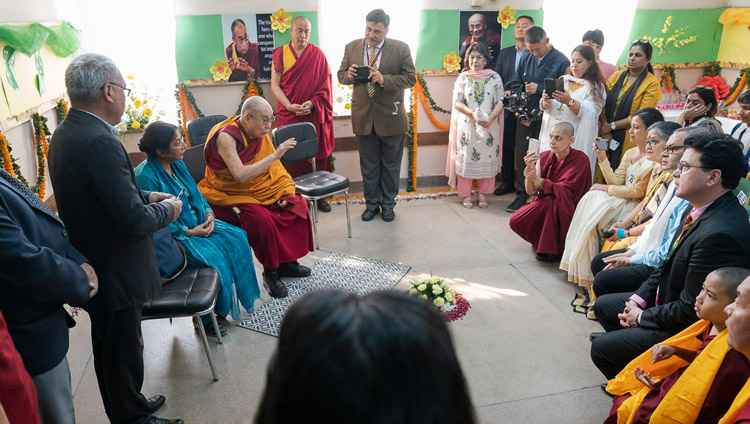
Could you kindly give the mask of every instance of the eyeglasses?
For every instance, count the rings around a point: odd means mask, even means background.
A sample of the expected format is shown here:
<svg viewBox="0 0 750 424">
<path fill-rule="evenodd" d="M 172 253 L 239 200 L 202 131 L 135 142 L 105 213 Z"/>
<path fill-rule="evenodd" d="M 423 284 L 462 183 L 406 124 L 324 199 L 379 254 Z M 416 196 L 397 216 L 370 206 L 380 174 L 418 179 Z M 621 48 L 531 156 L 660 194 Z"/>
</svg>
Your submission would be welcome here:
<svg viewBox="0 0 750 424">
<path fill-rule="evenodd" d="M 125 97 L 129 97 L 131 92 L 131 89 L 124 86 L 121 86 L 117 84 L 112 82 L 107 82 L 109 83 L 105 83 L 100 89 L 100 90 L 105 88 L 107 84 L 117 87 L 122 89 L 125 96 Z"/>
<path fill-rule="evenodd" d="M 270 125 L 270 124 L 275 122 L 276 121 L 276 117 L 274 116 L 269 117 L 271 118 L 266 118 L 262 119 L 252 116 L 254 115 L 248 114 L 248 116 L 252 117 L 252 118 L 257 120 L 263 124 L 264 125 Z"/>
<path fill-rule="evenodd" d="M 691 94 L 696 88 L 699 89 L 704 89 L 713 91 L 714 89 L 715 88 L 711 86 L 697 85 L 696 86 L 695 85 L 691 91 Z"/>
<path fill-rule="evenodd" d="M 692 165 L 687 164 L 683 162 L 679 162 L 676 169 L 682 173 L 686 172 L 693 168 L 707 169 L 709 170 L 713 168 L 711 168 L 702 166 Z"/>
<path fill-rule="evenodd" d="M 675 153 L 680 150 L 685 148 L 687 146 L 669 146 L 664 149 L 668 154 L 672 154 Z"/>
<path fill-rule="evenodd" d="M 582 44 L 592 47 L 596 48 L 600 48 L 601 47 L 600 45 L 593 42 L 586 40 L 588 41 L 584 41 Z"/>
<path fill-rule="evenodd" d="M 649 136 L 645 141 L 646 145 L 653 146 L 654 146 L 661 142 L 663 140 L 657 139 L 659 138 Z"/>
<path fill-rule="evenodd" d="M 633 40 L 632 44 L 650 44 L 650 41 L 647 39 L 635 39 L 637 40 Z"/>
</svg>

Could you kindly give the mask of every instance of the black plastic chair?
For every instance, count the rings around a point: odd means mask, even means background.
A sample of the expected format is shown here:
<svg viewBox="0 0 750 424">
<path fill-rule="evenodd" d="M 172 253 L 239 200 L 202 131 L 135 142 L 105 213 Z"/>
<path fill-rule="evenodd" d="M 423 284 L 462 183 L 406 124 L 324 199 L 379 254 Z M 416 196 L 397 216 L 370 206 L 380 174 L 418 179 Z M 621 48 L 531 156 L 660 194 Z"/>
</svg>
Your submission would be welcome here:
<svg viewBox="0 0 750 424">
<path fill-rule="evenodd" d="M 348 238 L 352 238 L 349 205 L 349 179 L 337 174 L 325 171 L 316 171 L 315 157 L 318 150 L 318 141 L 315 126 L 307 122 L 286 125 L 273 129 L 271 136 L 275 147 L 290 138 L 295 138 L 297 142 L 295 147 L 287 151 L 281 159 L 281 163 L 286 163 L 312 159 L 312 173 L 293 178 L 296 186 L 296 192 L 301 194 L 307 200 L 312 219 L 315 244 L 316 249 L 320 249 L 317 230 L 316 200 L 343 193 L 345 197 L 346 212 L 347 218 Z"/>
<path fill-rule="evenodd" d="M 219 344 L 223 343 L 214 311 L 215 304 L 219 289 L 219 274 L 214 268 L 201 268 L 197 269 L 185 269 L 180 276 L 162 286 L 162 292 L 143 306 L 142 320 L 187 317 L 192 317 L 197 326 L 202 340 L 214 381 L 219 381 L 215 370 L 204 327 L 199 317 L 205 315 L 210 315 Z"/>
<path fill-rule="evenodd" d="M 213 115 L 199 118 L 187 122 L 186 126 L 188 134 L 188 136 L 191 146 L 198 146 L 204 144 L 211 129 L 217 124 L 227 119 L 227 117 L 222 115 Z"/>
</svg>

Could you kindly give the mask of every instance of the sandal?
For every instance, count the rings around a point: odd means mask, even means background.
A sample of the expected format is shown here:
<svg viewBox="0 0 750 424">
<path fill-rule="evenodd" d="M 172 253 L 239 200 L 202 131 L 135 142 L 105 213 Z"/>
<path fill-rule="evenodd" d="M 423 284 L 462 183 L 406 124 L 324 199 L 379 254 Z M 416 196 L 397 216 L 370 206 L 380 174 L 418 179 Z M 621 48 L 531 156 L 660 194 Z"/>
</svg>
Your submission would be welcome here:
<svg viewBox="0 0 750 424">
<path fill-rule="evenodd" d="M 481 208 L 487 208 L 488 204 L 486 198 L 483 194 L 479 193 L 478 196 L 478 207 Z"/>
<path fill-rule="evenodd" d="M 471 198 L 470 196 L 464 198 L 462 203 L 463 207 L 468 209 L 472 209 L 473 205 L 472 204 Z"/>
</svg>

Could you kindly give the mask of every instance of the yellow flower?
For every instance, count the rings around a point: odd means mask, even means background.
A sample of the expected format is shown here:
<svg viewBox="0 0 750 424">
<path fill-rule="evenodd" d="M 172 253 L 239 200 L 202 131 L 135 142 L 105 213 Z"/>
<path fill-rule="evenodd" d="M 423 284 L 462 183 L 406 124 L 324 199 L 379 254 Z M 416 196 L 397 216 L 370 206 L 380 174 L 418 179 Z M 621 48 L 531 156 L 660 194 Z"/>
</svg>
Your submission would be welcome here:
<svg viewBox="0 0 750 424">
<path fill-rule="evenodd" d="M 426 288 L 426 284 L 421 284 L 416 288 L 420 291 L 424 291 Z"/>
<path fill-rule="evenodd" d="M 432 288 L 432 292 L 434 295 L 438 295 L 442 293 L 443 293 L 443 288 L 438 285 L 433 285 Z"/>
<path fill-rule="evenodd" d="M 131 128 L 134 129 L 138 129 L 142 126 L 141 125 L 139 121 L 135 121 L 131 124 Z"/>
<path fill-rule="evenodd" d="M 344 107 L 344 108 L 348 110 L 351 109 L 351 103 L 346 103 Z"/>
<path fill-rule="evenodd" d="M 143 102 L 139 99 L 135 99 L 133 103 L 135 108 L 140 108 L 143 104 Z"/>
<path fill-rule="evenodd" d="M 444 56 L 443 63 L 443 67 L 449 72 L 454 72 L 460 69 L 461 58 L 456 55 L 455 51 L 452 52 Z"/>
<path fill-rule="evenodd" d="M 279 10 L 271 15 L 271 26 L 273 30 L 276 30 L 282 33 L 286 32 L 287 29 L 291 27 L 291 20 L 292 18 L 290 14 L 286 13 L 284 9 L 280 8 Z"/>
<path fill-rule="evenodd" d="M 125 77 L 129 80 L 132 81 L 135 79 L 135 76 L 131 74 L 129 74 Z"/>
<path fill-rule="evenodd" d="M 444 299 L 442 297 L 438 297 L 433 300 L 433 304 L 434 302 L 435 306 L 440 307 L 444 305 L 445 303 Z"/>
<path fill-rule="evenodd" d="M 232 72 L 230 68 L 228 63 L 224 61 L 215 61 L 215 63 L 211 66 L 210 71 L 213 76 L 214 81 L 224 81 L 228 80 Z"/>
<path fill-rule="evenodd" d="M 151 116 L 153 112 L 151 108 L 147 107 L 143 109 L 143 114 L 150 117 Z"/>
<path fill-rule="evenodd" d="M 515 14 L 516 10 L 510 8 L 509 4 L 503 8 L 498 14 L 497 22 L 502 25 L 503 29 L 507 29 L 509 25 L 516 23 Z"/>
<path fill-rule="evenodd" d="M 446 292 L 444 296 L 447 301 L 453 303 L 454 299 L 453 295 L 450 291 Z"/>
</svg>

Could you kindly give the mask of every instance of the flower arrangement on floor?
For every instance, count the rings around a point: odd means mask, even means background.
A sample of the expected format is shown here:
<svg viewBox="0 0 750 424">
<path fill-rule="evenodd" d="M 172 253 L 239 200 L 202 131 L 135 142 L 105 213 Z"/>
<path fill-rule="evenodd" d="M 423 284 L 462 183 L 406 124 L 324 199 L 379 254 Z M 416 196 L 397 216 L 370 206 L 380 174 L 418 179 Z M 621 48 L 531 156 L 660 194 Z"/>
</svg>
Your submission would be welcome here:
<svg viewBox="0 0 750 424">
<path fill-rule="evenodd" d="M 433 304 L 442 314 L 445 321 L 449 322 L 461 319 L 466 315 L 470 306 L 469 302 L 460 294 L 454 291 L 443 278 L 430 276 L 432 277 L 411 284 L 408 294 L 417 296 L 422 299 L 430 300 Z"/>
<path fill-rule="evenodd" d="M 116 127 L 122 132 L 126 132 L 132 130 L 138 130 L 142 129 L 149 123 L 159 119 L 167 113 L 162 109 L 158 109 L 160 102 L 160 96 L 156 96 L 150 95 L 146 86 L 134 84 L 135 78 L 131 75 L 127 75 L 128 85 L 132 85 L 132 90 L 127 99 L 125 112 L 120 123 Z"/>
</svg>

